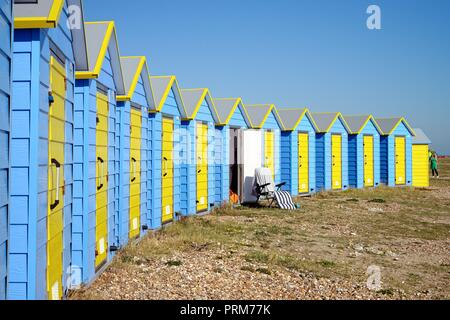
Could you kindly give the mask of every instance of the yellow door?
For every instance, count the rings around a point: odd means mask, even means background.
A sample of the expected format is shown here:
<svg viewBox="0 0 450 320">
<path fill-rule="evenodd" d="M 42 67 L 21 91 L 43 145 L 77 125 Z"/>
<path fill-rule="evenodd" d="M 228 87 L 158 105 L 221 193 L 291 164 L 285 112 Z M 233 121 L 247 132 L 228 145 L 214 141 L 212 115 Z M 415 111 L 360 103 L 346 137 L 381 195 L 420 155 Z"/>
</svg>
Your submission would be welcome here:
<svg viewBox="0 0 450 320">
<path fill-rule="evenodd" d="M 395 137 L 395 169 L 396 185 L 405 185 L 406 181 L 406 154 L 405 156 L 406 150 L 406 138 L 404 137 Z"/>
<path fill-rule="evenodd" d="M 202 212 L 208 210 L 208 128 L 207 124 L 197 123 L 197 212 Z"/>
<path fill-rule="evenodd" d="M 172 221 L 174 217 L 174 208 L 173 204 L 174 190 L 174 151 L 173 153 L 174 143 L 173 138 L 174 124 L 173 119 L 169 118 L 163 118 L 162 139 L 162 223 L 166 223 Z"/>
<path fill-rule="evenodd" d="M 374 185 L 374 137 L 372 136 L 364 136 L 364 143 L 363 141 L 364 147 L 364 183 L 365 187 L 373 187 Z"/>
<path fill-rule="evenodd" d="M 274 133 L 271 131 L 265 131 L 265 138 L 264 142 L 265 152 L 265 156 L 264 167 L 270 169 L 275 179 L 274 153 Z"/>
<path fill-rule="evenodd" d="M 96 199 L 96 252 L 95 267 L 97 268 L 102 266 L 107 261 L 108 247 L 108 120 L 109 106 L 108 97 L 104 94 L 100 92 L 97 92 L 97 119 L 96 142 L 96 182 L 97 186 Z"/>
<path fill-rule="evenodd" d="M 332 189 L 334 190 L 338 190 L 342 189 L 342 139 L 341 135 L 332 135 Z"/>
<path fill-rule="evenodd" d="M 65 182 L 64 177 L 64 165 L 65 155 L 64 151 L 65 137 L 65 118 L 66 76 L 65 67 L 61 64 L 53 57 L 51 57 L 50 86 L 54 101 L 49 108 L 49 117 L 48 174 L 48 205 L 47 234 L 48 238 L 47 247 L 47 286 L 48 298 L 52 300 L 60 300 L 63 295 L 63 287 L 62 283 L 63 269 L 63 230 L 64 186 Z"/>
<path fill-rule="evenodd" d="M 299 168 L 298 172 L 299 176 L 298 178 L 299 186 L 299 193 L 309 193 L 309 133 L 299 133 L 298 138 L 298 144 Z"/>
<path fill-rule="evenodd" d="M 141 191 L 141 143 L 142 117 L 141 110 L 137 110 L 131 107 L 130 148 L 130 187 L 129 220 L 129 238 L 132 239 L 138 237 L 140 233 Z"/>
<path fill-rule="evenodd" d="M 412 155 L 413 177 L 413 187 L 429 187 L 429 169 L 430 171 L 429 162 L 429 149 L 428 145 L 412 145 Z"/>
</svg>

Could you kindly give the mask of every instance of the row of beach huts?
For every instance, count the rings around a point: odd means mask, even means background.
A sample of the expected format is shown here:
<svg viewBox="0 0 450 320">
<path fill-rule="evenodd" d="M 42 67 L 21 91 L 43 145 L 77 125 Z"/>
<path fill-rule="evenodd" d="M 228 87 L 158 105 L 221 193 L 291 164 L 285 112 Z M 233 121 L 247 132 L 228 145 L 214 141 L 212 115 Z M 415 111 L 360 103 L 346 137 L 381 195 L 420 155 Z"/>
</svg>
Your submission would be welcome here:
<svg viewBox="0 0 450 320">
<path fill-rule="evenodd" d="M 63 299 L 70 288 L 89 283 L 102 272 L 118 251 L 130 242 L 181 217 L 207 212 L 229 201 L 231 194 L 237 203 L 255 202 L 252 187 L 255 169 L 261 167 L 271 168 L 275 182 L 286 182 L 285 190 L 296 196 L 326 191 L 380 186 L 428 186 L 428 140 L 422 131 L 411 127 L 404 118 L 380 119 L 369 116 L 346 116 L 339 113 L 312 113 L 307 109 L 278 108 L 273 105 L 244 105 L 241 98 L 214 98 L 207 89 L 181 89 L 175 76 L 150 76 L 146 58 L 141 56 L 121 57 L 114 22 L 84 22 L 82 0 L 46 0 L 24 1 L 0 0 L 0 299 Z"/>
</svg>

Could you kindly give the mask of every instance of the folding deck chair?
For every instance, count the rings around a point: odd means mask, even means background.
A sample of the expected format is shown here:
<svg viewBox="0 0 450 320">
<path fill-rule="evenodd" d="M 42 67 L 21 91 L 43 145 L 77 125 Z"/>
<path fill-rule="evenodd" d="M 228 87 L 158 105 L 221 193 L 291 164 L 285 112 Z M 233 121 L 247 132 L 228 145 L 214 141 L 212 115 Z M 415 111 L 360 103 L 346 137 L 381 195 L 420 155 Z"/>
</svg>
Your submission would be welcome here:
<svg viewBox="0 0 450 320">
<path fill-rule="evenodd" d="M 257 203 L 260 203 L 261 200 L 265 200 L 269 201 L 269 207 L 271 207 L 275 204 L 280 208 L 284 210 L 296 210 L 297 208 L 293 201 L 292 197 L 290 193 L 286 191 L 282 191 L 282 187 L 287 184 L 285 182 L 275 185 L 273 180 L 273 176 L 271 170 L 267 168 L 258 168 L 255 170 L 255 174 L 253 186 L 253 192 L 257 199 Z"/>
</svg>

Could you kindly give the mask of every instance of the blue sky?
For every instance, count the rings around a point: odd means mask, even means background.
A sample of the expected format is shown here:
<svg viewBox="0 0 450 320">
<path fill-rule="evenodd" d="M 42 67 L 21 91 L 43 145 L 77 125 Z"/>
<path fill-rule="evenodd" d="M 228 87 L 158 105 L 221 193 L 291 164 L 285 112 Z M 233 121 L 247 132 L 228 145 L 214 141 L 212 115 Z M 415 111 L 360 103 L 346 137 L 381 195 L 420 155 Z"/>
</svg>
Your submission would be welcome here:
<svg viewBox="0 0 450 320">
<path fill-rule="evenodd" d="M 450 154 L 450 0 L 371 0 L 214 0 L 173 0 L 169 1 L 139 0 L 120 1 L 116 0 L 85 0 L 85 15 L 87 20 L 115 20 L 122 55 L 146 55 L 150 61 L 150 72 L 155 75 L 175 74 L 183 88 L 208 87 L 215 97 L 242 97 L 245 103 L 273 103 L 280 107 L 308 107 L 313 111 L 340 111 L 345 114 L 373 114 L 378 117 L 405 116 L 412 126 L 423 128 L 433 141 L 435 149 L 441 154 Z M 366 8 L 372 4 L 380 5 L 382 15 L 382 30 L 368 30 Z"/>
</svg>

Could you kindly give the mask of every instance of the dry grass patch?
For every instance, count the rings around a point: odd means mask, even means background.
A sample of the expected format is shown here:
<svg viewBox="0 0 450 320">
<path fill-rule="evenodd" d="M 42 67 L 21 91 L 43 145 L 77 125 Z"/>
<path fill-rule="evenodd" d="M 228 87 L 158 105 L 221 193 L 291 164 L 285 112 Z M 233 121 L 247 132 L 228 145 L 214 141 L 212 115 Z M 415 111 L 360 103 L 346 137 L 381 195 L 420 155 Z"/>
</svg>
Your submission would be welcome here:
<svg viewBox="0 0 450 320">
<path fill-rule="evenodd" d="M 111 266 L 92 286 L 74 293 L 72 298 L 85 299 L 313 299 L 449 299 L 450 261 L 448 253 L 450 229 L 450 179 L 450 159 L 441 160 L 442 180 L 432 179 L 432 188 L 383 188 L 322 193 L 312 197 L 297 199 L 303 205 L 300 210 L 292 212 L 263 208 L 232 208 L 225 205 L 211 215 L 185 219 L 148 236 L 138 244 L 132 244 L 118 254 Z M 380 266 L 382 274 L 382 290 L 377 293 L 366 289 L 367 268 L 372 265 Z"/>
</svg>

